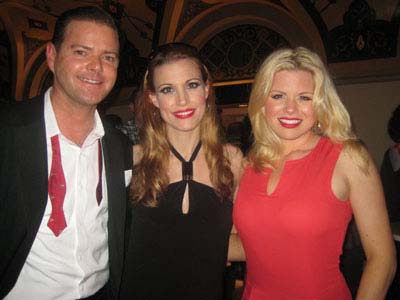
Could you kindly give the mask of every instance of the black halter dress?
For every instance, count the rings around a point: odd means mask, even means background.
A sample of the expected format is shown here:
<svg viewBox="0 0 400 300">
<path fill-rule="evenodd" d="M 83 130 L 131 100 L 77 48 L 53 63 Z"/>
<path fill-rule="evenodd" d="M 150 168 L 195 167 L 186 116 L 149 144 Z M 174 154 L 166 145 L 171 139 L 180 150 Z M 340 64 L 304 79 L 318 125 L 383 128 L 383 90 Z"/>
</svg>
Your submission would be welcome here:
<svg viewBox="0 0 400 300">
<path fill-rule="evenodd" d="M 232 224 L 232 202 L 228 199 L 220 199 L 212 187 L 193 180 L 193 163 L 201 147 L 200 142 L 187 163 L 172 146 L 171 151 L 182 163 L 182 180 L 169 185 L 158 207 L 154 208 L 139 204 L 133 207 L 132 223 L 122 288 L 122 299 L 145 300 L 171 299 L 178 300 L 222 300 L 223 284 L 223 277 L 226 261 L 228 240 Z M 189 194 L 189 209 L 187 213 L 182 213 L 182 202 L 187 185 Z"/>
</svg>

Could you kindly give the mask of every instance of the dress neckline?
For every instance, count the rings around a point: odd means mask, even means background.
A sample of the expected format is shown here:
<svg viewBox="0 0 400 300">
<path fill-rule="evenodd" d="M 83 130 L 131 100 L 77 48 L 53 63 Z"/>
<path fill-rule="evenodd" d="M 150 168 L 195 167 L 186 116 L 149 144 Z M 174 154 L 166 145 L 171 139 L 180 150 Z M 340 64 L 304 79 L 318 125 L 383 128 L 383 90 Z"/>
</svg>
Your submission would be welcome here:
<svg viewBox="0 0 400 300">
<path fill-rule="evenodd" d="M 171 151 L 178 160 L 181 161 L 182 165 L 182 179 L 185 181 L 189 181 L 193 180 L 193 162 L 197 156 L 201 147 L 201 141 L 199 141 L 199 142 L 195 148 L 189 160 L 190 161 L 186 161 L 176 149 L 170 144 L 170 149 Z"/>
<path fill-rule="evenodd" d="M 306 160 L 313 156 L 317 151 L 323 144 L 324 140 L 325 142 L 326 140 L 327 139 L 321 136 L 315 146 L 311 149 L 309 153 L 308 153 L 302 157 L 295 159 L 286 160 L 285 163 L 286 164 L 291 164 L 303 161 L 304 160 Z"/>
</svg>

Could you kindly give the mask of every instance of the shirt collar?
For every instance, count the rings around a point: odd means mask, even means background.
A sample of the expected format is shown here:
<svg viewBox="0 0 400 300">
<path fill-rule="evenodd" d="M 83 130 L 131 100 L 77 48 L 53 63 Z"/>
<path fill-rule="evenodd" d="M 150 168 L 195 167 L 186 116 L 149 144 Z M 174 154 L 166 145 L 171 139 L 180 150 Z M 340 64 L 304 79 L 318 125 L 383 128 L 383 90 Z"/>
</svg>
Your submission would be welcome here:
<svg viewBox="0 0 400 300">
<path fill-rule="evenodd" d="M 50 94 L 52 88 L 50 87 L 46 92 L 44 96 L 44 114 L 46 130 L 46 138 L 49 139 L 55 135 L 60 135 L 64 138 L 68 140 L 61 132 L 58 126 L 54 111 L 52 106 Z M 104 128 L 101 120 L 97 110 L 95 111 L 94 126 L 92 130 L 87 137 L 83 145 L 83 146 L 91 144 L 104 136 Z"/>
</svg>

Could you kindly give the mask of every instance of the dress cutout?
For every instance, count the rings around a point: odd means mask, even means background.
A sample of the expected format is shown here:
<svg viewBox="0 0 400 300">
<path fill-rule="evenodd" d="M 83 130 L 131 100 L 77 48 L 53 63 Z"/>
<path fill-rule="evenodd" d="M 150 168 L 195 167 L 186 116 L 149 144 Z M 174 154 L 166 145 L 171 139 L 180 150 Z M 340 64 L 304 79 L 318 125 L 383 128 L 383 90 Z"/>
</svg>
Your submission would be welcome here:
<svg viewBox="0 0 400 300">
<path fill-rule="evenodd" d="M 141 202 L 133 206 L 130 236 L 122 285 L 121 299 L 150 300 L 222 300 L 223 286 L 223 279 L 226 263 L 228 241 L 232 224 L 232 199 L 220 199 L 212 187 L 193 180 L 193 169 L 187 164 L 183 167 L 182 180 L 170 184 L 159 200 L 159 206 L 150 208 Z M 182 201 L 187 186 L 189 194 L 189 213 L 182 213 Z M 195 160 L 201 147 L 199 143 L 189 161 L 191 165 Z M 178 152 L 171 147 L 171 151 L 175 156 L 182 158 Z"/>
<path fill-rule="evenodd" d="M 234 209 L 234 222 L 245 249 L 247 265 L 246 287 L 243 296 L 243 300 L 351 300 L 351 294 L 339 269 L 339 260 L 346 231 L 352 213 L 349 201 L 341 201 L 335 197 L 331 189 L 331 182 L 334 169 L 342 147 L 326 138 L 321 138 L 315 148 L 303 158 L 286 162 L 277 187 L 269 196 L 266 192 L 271 169 L 265 167 L 264 172 L 257 172 L 250 166 L 246 169 L 241 181 Z"/>
</svg>

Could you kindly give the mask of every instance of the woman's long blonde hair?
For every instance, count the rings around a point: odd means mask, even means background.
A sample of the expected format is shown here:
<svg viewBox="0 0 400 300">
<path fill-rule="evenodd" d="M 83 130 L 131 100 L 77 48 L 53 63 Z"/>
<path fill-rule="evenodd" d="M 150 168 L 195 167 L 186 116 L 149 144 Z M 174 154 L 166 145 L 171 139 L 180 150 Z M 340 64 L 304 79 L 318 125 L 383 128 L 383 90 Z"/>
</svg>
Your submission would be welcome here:
<svg viewBox="0 0 400 300">
<path fill-rule="evenodd" d="M 215 100 L 211 85 L 212 81 L 209 72 L 201 60 L 196 48 L 182 43 L 170 43 L 162 46 L 151 56 L 144 80 L 142 96 L 139 101 L 137 113 L 142 124 L 141 139 L 142 156 L 140 162 L 134 167 L 131 189 L 133 203 L 141 202 L 149 206 L 158 206 L 169 183 L 167 172 L 169 164 L 170 147 L 167 135 L 165 123 L 161 117 L 159 109 L 152 104 L 148 94 L 155 92 L 154 81 L 154 72 L 158 66 L 173 63 L 181 59 L 190 59 L 197 64 L 201 72 L 204 83 L 209 85 L 209 95 L 206 101 L 206 110 L 200 125 L 200 140 L 205 153 L 206 162 L 210 171 L 210 179 L 218 195 L 223 199 L 231 199 L 233 195 L 234 176 L 231 170 L 229 161 L 225 155 L 223 145 L 221 144 L 219 124 L 217 120 Z"/>
<path fill-rule="evenodd" d="M 313 98 L 313 104 L 316 115 L 317 121 L 313 129 L 316 134 L 328 137 L 332 142 L 343 144 L 346 150 L 351 152 L 353 158 L 360 167 L 366 172 L 368 165 L 367 153 L 352 130 L 351 120 L 348 112 L 339 97 L 333 82 L 328 73 L 324 64 L 316 53 L 302 47 L 298 47 L 293 49 L 283 49 L 277 50 L 267 57 L 261 66 L 254 80 L 250 97 L 248 111 L 252 126 L 254 137 L 254 142 L 249 153 L 249 159 L 257 170 L 259 171 L 266 166 L 274 166 L 274 162 L 278 161 L 281 157 L 282 149 L 282 145 L 280 139 L 271 128 L 266 121 L 264 113 L 265 102 L 270 92 L 274 75 L 278 72 L 284 70 L 301 70 L 310 72 L 313 76 L 315 87 Z"/>
</svg>

